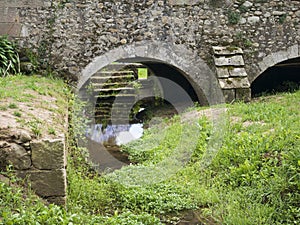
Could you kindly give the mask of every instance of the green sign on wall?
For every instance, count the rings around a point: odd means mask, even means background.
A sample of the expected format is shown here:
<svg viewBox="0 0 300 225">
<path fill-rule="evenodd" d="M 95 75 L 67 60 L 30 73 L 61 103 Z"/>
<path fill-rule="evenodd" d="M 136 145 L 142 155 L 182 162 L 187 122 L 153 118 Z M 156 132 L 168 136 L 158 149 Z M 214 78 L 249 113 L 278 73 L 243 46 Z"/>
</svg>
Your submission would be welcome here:
<svg viewBox="0 0 300 225">
<path fill-rule="evenodd" d="M 147 79 L 148 75 L 148 69 L 146 68 L 138 68 L 138 79 Z"/>
</svg>

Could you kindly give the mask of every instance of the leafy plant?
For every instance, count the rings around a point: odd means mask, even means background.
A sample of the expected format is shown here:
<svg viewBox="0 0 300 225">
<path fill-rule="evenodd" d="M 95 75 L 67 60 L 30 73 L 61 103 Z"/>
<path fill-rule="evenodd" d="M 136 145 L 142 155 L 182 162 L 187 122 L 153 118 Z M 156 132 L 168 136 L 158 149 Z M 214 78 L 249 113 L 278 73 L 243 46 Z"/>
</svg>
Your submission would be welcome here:
<svg viewBox="0 0 300 225">
<path fill-rule="evenodd" d="M 5 76 L 10 73 L 15 74 L 20 72 L 20 63 L 18 53 L 17 53 L 15 44 L 8 40 L 9 39 L 5 36 L 0 36 L 0 76 Z"/>
<path fill-rule="evenodd" d="M 10 103 L 8 107 L 8 108 L 13 109 L 14 109 L 18 108 L 16 104 L 14 103 Z"/>
<path fill-rule="evenodd" d="M 21 117 L 22 113 L 21 115 L 21 112 L 17 111 L 14 111 L 13 115 L 17 117 Z"/>
<path fill-rule="evenodd" d="M 238 24 L 239 20 L 240 22 L 240 17 L 241 17 L 239 13 L 234 11 L 232 11 L 230 10 L 227 15 L 229 24 Z"/>
</svg>

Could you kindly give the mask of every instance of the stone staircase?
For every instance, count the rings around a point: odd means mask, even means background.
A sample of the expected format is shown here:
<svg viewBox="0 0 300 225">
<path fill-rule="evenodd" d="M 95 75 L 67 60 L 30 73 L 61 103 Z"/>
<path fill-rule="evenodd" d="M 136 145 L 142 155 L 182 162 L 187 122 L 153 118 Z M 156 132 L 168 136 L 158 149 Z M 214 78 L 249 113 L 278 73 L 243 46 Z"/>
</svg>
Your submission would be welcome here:
<svg viewBox="0 0 300 225">
<path fill-rule="evenodd" d="M 137 68 L 146 66 L 138 63 L 112 63 L 95 74 L 91 77 L 90 84 L 92 88 L 93 95 L 97 100 L 95 108 L 95 122 L 98 123 L 107 124 L 111 123 L 111 118 L 113 112 L 114 119 L 113 117 L 114 122 L 123 123 L 127 123 L 131 119 L 128 114 L 128 110 L 124 110 L 132 106 L 135 100 L 137 93 L 137 89 L 134 85 L 134 82 L 138 83 L 138 75 Z"/>
</svg>

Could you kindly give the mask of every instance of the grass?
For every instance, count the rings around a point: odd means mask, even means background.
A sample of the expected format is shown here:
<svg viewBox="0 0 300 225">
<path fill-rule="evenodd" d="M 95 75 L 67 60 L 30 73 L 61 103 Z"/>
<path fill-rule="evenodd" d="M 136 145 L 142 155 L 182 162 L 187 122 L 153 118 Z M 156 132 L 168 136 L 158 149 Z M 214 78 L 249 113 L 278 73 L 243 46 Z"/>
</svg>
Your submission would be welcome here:
<svg viewBox="0 0 300 225">
<path fill-rule="evenodd" d="M 53 205 L 46 205 L 33 195 L 16 186 L 9 186 L 0 181 L 0 224 L 121 224 L 175 224 L 180 220 L 182 213 L 191 210 L 196 212 L 201 224 L 299 224 L 300 218 L 300 113 L 299 107 L 300 91 L 288 93 L 262 97 L 248 104 L 238 103 L 227 105 L 227 113 L 220 117 L 224 121 L 216 126 L 205 116 L 183 121 L 181 116 L 177 116 L 147 130 L 143 138 L 126 145 L 123 149 L 135 163 L 114 172 L 100 175 L 90 170 L 85 160 L 86 150 L 76 147 L 75 142 L 69 143 L 68 174 L 68 197 L 67 210 Z M 70 136 L 80 132 L 80 123 L 84 122 L 82 117 L 73 115 L 73 124 L 70 129 Z"/>
<path fill-rule="evenodd" d="M 68 102 L 67 97 L 70 91 L 69 90 L 62 80 L 49 77 L 33 76 L 25 76 L 21 74 L 19 74 L 12 76 L 0 77 L 0 111 L 9 113 L 19 118 L 15 119 L 21 127 L 29 127 L 34 135 L 41 137 L 45 135 L 53 135 L 56 133 L 64 132 L 61 126 L 65 123 L 65 119 L 67 115 L 67 110 Z M 47 114 L 53 114 L 46 119 L 40 117 Z M 57 131 L 52 131 L 54 126 Z"/>
</svg>

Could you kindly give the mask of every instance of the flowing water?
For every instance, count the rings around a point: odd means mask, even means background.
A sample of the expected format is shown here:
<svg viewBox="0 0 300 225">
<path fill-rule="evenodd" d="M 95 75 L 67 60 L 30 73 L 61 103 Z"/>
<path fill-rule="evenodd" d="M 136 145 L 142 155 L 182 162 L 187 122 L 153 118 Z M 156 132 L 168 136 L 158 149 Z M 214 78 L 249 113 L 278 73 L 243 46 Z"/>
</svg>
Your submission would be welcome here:
<svg viewBox="0 0 300 225">
<path fill-rule="evenodd" d="M 139 123 L 133 124 L 125 124 L 109 125 L 105 126 L 102 124 L 96 124 L 91 127 L 88 133 L 88 147 L 90 156 L 90 160 L 93 164 L 95 169 L 100 172 L 108 171 L 112 171 L 116 169 L 119 169 L 124 166 L 129 164 L 130 162 L 127 155 L 120 151 L 120 146 L 142 137 L 144 129 L 143 124 Z"/>
</svg>

